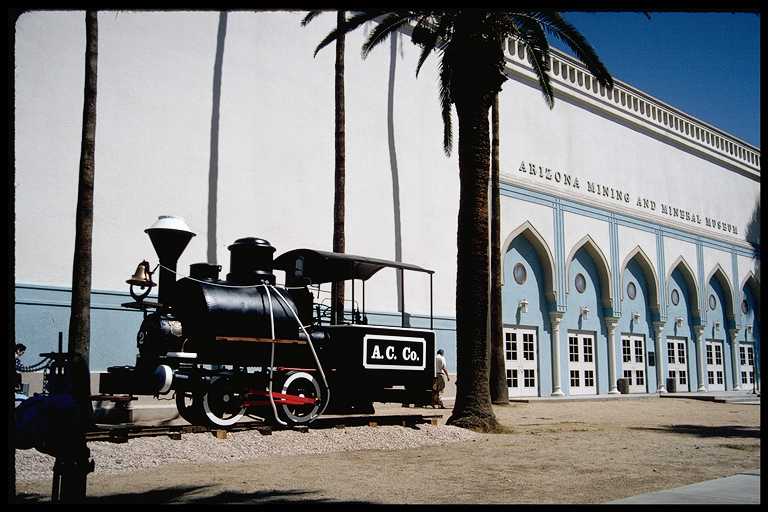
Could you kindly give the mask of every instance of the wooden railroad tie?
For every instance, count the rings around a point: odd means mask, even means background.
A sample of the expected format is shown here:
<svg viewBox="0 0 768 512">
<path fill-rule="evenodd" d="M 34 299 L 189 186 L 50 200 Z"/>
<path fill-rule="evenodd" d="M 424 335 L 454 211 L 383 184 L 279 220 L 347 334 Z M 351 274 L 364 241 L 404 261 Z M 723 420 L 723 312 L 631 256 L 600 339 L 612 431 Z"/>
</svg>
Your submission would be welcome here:
<svg viewBox="0 0 768 512">
<path fill-rule="evenodd" d="M 124 430 L 119 430 L 110 433 L 110 441 L 114 443 L 128 443 L 129 439 L 128 431 Z"/>
<path fill-rule="evenodd" d="M 229 428 L 211 428 L 200 425 L 168 426 L 141 426 L 125 424 L 107 427 L 103 426 L 86 434 L 87 441 L 105 441 L 115 443 L 126 443 L 131 439 L 141 437 L 164 436 L 177 441 L 182 439 L 182 434 L 209 432 L 217 439 L 227 440 L 230 432 L 256 430 L 262 435 L 271 435 L 274 430 L 290 430 L 304 433 L 308 433 L 310 428 L 315 429 L 330 428 L 343 429 L 354 426 L 363 426 L 376 427 L 384 425 L 398 425 L 414 428 L 419 424 L 428 423 L 434 426 L 438 426 L 441 415 L 395 415 L 393 416 L 360 416 L 344 418 L 332 417 L 311 425 L 275 426 L 265 425 L 258 422 L 247 422 L 234 425 Z"/>
</svg>

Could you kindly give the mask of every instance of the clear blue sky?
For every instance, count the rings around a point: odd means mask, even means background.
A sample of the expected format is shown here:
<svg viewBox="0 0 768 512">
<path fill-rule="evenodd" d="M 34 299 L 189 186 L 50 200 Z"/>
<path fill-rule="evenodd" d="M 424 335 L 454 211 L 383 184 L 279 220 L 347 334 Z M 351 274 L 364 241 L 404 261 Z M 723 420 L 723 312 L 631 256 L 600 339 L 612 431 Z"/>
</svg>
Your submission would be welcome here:
<svg viewBox="0 0 768 512">
<path fill-rule="evenodd" d="M 705 12 L 675 13 L 649 12 L 650 20 L 641 12 L 564 12 L 563 16 L 585 36 L 613 76 L 699 119 L 715 126 L 756 146 L 760 147 L 760 16 L 752 13 L 719 13 Z M 568 51 L 559 40 L 549 39 L 552 45 L 562 50 Z"/>
</svg>

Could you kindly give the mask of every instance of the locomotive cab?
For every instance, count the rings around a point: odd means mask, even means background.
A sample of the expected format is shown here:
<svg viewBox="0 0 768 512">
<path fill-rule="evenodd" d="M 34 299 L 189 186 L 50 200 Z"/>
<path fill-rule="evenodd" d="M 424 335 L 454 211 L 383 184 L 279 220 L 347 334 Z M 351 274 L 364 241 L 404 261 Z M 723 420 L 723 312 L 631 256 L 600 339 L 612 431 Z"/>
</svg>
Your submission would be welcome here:
<svg viewBox="0 0 768 512">
<path fill-rule="evenodd" d="M 308 249 L 296 249 L 286 252 L 274 260 L 274 268 L 286 272 L 286 287 L 304 297 L 308 286 L 318 286 L 327 283 L 351 281 L 352 299 L 348 314 L 337 315 L 333 308 L 318 302 L 313 302 L 312 331 L 319 338 L 327 340 L 320 360 L 330 368 L 336 391 L 331 400 L 330 411 L 342 413 L 346 407 L 355 411 L 372 410 L 372 402 L 389 402 L 423 404 L 430 404 L 434 364 L 435 334 L 433 330 L 432 297 L 432 281 L 433 271 L 411 264 L 361 256 Z M 365 282 L 385 267 L 397 269 L 401 283 L 400 303 L 404 304 L 402 280 L 404 270 L 428 274 L 430 281 L 430 311 L 429 328 L 408 327 L 404 307 L 399 327 L 390 325 L 369 325 L 365 308 Z M 358 279 L 362 284 L 362 307 L 358 308 L 355 299 L 355 283 Z M 332 321 L 339 315 L 345 319 L 340 324 Z M 309 305 L 305 305 L 305 318 L 309 318 Z"/>
</svg>

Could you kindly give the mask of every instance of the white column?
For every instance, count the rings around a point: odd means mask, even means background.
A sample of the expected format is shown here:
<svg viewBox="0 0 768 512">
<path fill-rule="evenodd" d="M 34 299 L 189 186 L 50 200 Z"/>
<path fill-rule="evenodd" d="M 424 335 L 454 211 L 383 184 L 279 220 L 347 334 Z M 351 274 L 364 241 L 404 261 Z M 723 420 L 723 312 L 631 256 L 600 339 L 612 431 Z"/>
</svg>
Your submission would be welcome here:
<svg viewBox="0 0 768 512">
<path fill-rule="evenodd" d="M 560 322 L 563 318 L 563 314 L 556 311 L 549 312 L 549 318 L 552 323 L 552 396 L 564 396 L 566 395 L 560 387 Z"/>
<path fill-rule="evenodd" d="M 556 312 L 550 312 L 550 316 L 552 331 L 551 330 L 552 362 L 552 378 L 553 390 L 551 394 L 553 396 L 565 396 L 561 389 L 560 356 L 560 331 L 559 327 L 564 313 Z"/>
<path fill-rule="evenodd" d="M 614 333 L 616 333 L 616 326 L 618 325 L 619 317 L 605 317 L 607 332 L 608 356 L 609 389 L 608 394 L 620 394 L 619 390 L 617 389 L 616 366 L 616 347 L 619 340 L 614 339 Z"/>
<path fill-rule="evenodd" d="M 733 328 L 729 330 L 731 338 L 733 378 L 734 384 L 734 390 L 741 390 L 740 369 L 739 356 L 738 352 L 739 348 L 738 336 L 739 330 L 738 328 Z"/>
<path fill-rule="evenodd" d="M 697 354 L 699 374 L 699 383 L 697 391 L 700 392 L 706 391 L 705 382 L 706 377 L 705 373 L 704 356 L 705 347 L 704 343 L 704 333 L 705 329 L 702 325 L 693 326 L 696 338 L 696 342 L 695 342 L 698 354 Z"/>
<path fill-rule="evenodd" d="M 666 383 L 663 377 L 664 374 L 663 369 L 664 357 L 662 357 L 663 335 L 662 333 L 665 322 L 657 321 L 653 323 L 655 335 L 656 366 L 657 386 L 657 392 L 661 394 L 667 393 L 666 387 Z"/>
</svg>

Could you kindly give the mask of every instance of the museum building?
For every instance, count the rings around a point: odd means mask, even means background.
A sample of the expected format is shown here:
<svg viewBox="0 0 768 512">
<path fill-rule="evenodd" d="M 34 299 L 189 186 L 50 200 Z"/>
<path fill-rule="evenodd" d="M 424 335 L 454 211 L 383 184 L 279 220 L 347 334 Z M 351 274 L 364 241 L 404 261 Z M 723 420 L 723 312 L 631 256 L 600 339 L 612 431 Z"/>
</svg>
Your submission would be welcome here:
<svg viewBox="0 0 768 512">
<path fill-rule="evenodd" d="M 510 397 L 682 392 L 753 389 L 759 369 L 760 314 L 757 253 L 759 249 L 760 150 L 619 80 L 610 92 L 598 84 L 579 61 L 553 50 L 550 68 L 556 106 L 548 109 L 521 46 L 511 40 L 505 48 L 507 79 L 500 94 L 500 131 L 503 340 Z M 227 244 L 244 235 L 268 239 L 279 254 L 299 246 L 331 251 L 333 199 L 333 51 L 326 49 L 313 58 L 314 47 L 333 26 L 334 16 L 300 28 L 301 13 L 136 13 L 100 14 L 93 257 L 91 372 L 133 362 L 140 313 L 119 306 L 129 298 L 125 282 L 139 261 L 155 257 L 143 231 L 161 214 L 182 216 L 197 235 L 179 262 L 180 271 L 199 261 L 228 264 Z M 434 55 L 414 78 L 418 52 L 407 37 L 394 37 L 363 60 L 358 52 L 364 33 L 348 35 L 345 84 L 347 144 L 347 253 L 409 262 L 434 270 L 434 328 L 451 370 L 455 370 L 456 217 L 458 209 L 458 160 L 444 155 Z M 32 355 L 53 349 L 58 331 L 67 332 L 82 108 L 84 15 L 74 12 L 33 12 L 22 15 L 15 27 L 16 335 Z M 401 302 L 394 273 L 371 279 L 367 306 L 371 322 L 399 324 L 404 309 L 411 326 L 429 327 L 428 283 L 406 280 Z"/>
</svg>

